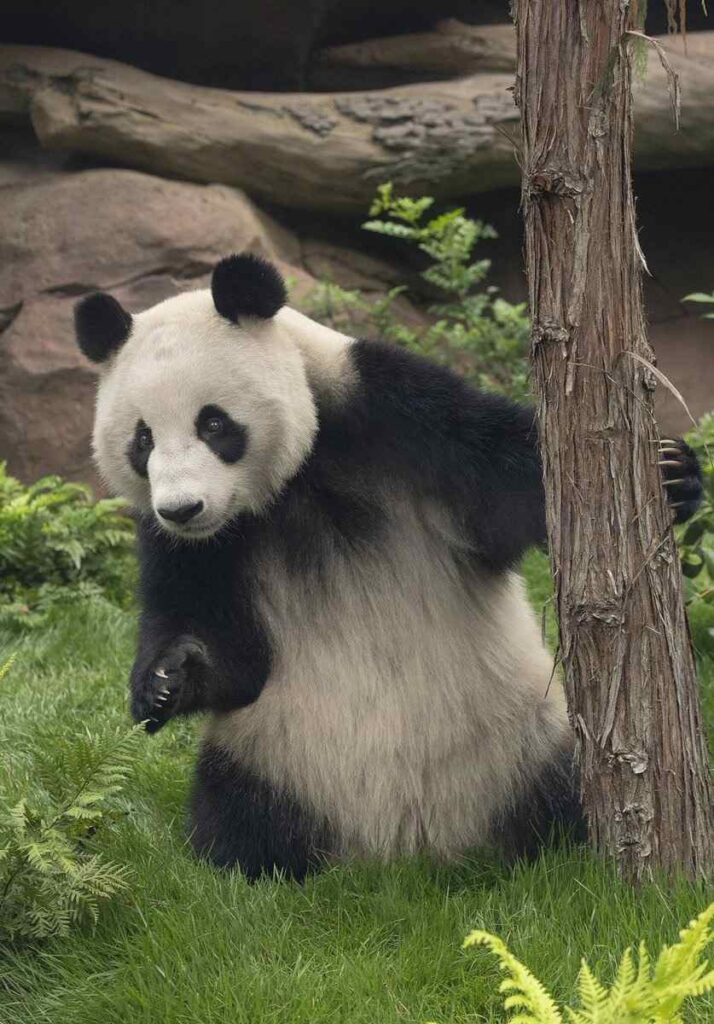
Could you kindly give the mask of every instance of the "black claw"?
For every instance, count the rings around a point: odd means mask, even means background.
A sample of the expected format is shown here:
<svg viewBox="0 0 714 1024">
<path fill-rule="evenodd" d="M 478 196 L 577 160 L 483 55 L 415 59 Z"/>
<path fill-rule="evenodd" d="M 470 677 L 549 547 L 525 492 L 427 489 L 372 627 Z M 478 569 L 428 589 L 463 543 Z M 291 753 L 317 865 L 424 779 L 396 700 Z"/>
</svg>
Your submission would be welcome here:
<svg viewBox="0 0 714 1024">
<path fill-rule="evenodd" d="M 702 476 L 696 453 L 681 439 L 662 438 L 659 444 L 659 464 L 662 474 L 662 478 L 670 507 L 674 511 L 674 523 L 682 523 L 689 519 L 697 509 L 703 495 Z"/>
<path fill-rule="evenodd" d="M 201 644 L 192 637 L 180 637 L 151 663 L 136 666 L 132 674 L 132 690 L 131 711 L 135 720 L 144 722 L 146 731 L 153 734 L 178 713 L 184 713 L 194 705 L 196 688 L 199 683 L 202 660 L 205 656 L 205 651 Z"/>
</svg>

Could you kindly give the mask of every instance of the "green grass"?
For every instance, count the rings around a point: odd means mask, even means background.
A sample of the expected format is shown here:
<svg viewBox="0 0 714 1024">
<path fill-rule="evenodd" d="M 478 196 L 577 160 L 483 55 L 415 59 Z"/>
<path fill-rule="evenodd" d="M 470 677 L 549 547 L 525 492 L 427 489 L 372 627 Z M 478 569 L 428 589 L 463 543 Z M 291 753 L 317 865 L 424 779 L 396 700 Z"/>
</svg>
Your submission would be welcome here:
<svg viewBox="0 0 714 1024">
<path fill-rule="evenodd" d="M 194 860 L 184 842 L 183 817 L 199 723 L 173 723 L 154 738 L 141 739 L 138 768 L 127 790 L 127 811 L 118 824 L 98 838 L 105 855 L 133 869 L 132 893 L 103 907 L 98 928 L 30 948 L 0 951 L 0 1024 L 295 1024 L 358 1024 L 501 1021 L 497 968 L 485 952 L 461 952 L 460 943 L 470 928 L 481 927 L 499 933 L 558 998 L 570 998 L 581 955 L 607 977 L 625 946 L 643 937 L 654 952 L 712 898 L 703 887 L 648 885 L 636 892 L 617 882 L 610 869 L 583 851 L 551 852 L 534 865 L 509 872 L 487 858 L 447 868 L 421 862 L 333 868 L 300 886 L 275 880 L 249 886 L 238 874 L 220 874 Z M 132 657 L 134 625 L 132 616 L 97 601 L 54 616 L 51 626 L 21 639 L 0 638 L 0 656 L 17 649 L 18 658 L 0 691 L 0 757 L 21 757 L 79 729 L 125 722 L 126 681 Z M 540 604 L 549 592 L 543 557 L 531 556 L 527 568 L 533 599 Z M 710 724 L 714 719 L 714 660 L 704 659 L 701 667 Z M 697 1024 L 714 1020 L 714 1000 L 703 999 L 687 1019 Z"/>
</svg>

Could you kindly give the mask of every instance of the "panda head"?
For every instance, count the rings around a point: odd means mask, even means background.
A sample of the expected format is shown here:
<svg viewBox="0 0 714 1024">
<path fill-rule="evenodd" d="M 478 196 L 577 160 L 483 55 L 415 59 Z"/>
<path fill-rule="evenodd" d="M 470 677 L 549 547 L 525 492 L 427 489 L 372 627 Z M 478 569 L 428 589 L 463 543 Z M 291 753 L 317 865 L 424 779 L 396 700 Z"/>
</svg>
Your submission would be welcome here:
<svg viewBox="0 0 714 1024">
<path fill-rule="evenodd" d="M 214 269 L 210 290 L 181 294 L 132 317 L 110 295 L 98 292 L 83 299 L 75 309 L 77 339 L 82 352 L 100 368 L 93 441 L 96 464 L 111 489 L 129 500 L 142 513 L 151 514 L 165 531 L 188 540 L 207 539 L 242 512 L 260 512 L 298 470 L 311 448 L 317 427 L 316 409 L 303 354 L 291 328 L 287 309 L 281 314 L 286 292 L 278 271 L 268 262 L 248 254 L 224 258 Z"/>
</svg>

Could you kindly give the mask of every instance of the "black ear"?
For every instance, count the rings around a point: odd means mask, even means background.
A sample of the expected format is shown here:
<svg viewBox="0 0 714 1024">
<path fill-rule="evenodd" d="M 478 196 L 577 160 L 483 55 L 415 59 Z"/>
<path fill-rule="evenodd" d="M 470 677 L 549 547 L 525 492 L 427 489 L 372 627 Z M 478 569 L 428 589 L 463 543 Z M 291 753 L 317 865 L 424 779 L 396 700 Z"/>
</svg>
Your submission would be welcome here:
<svg viewBox="0 0 714 1024">
<path fill-rule="evenodd" d="M 272 318 L 286 302 L 286 289 L 281 275 L 271 263 L 259 257 L 249 254 L 229 256 L 219 262 L 213 271 L 211 289 L 214 303 L 218 313 L 234 323 L 244 317 Z"/>
<path fill-rule="evenodd" d="M 110 294 L 97 292 L 86 297 L 76 304 L 74 312 L 76 334 L 79 347 L 85 356 L 92 362 L 102 363 L 121 347 L 128 337 L 132 326 L 132 317 Z"/>
</svg>

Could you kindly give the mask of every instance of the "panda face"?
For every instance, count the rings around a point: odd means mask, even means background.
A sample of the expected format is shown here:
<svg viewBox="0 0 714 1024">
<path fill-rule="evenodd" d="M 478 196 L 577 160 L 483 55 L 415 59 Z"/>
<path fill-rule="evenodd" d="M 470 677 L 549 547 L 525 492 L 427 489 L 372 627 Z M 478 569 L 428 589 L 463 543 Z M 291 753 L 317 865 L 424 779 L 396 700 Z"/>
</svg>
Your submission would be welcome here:
<svg viewBox="0 0 714 1024">
<path fill-rule="evenodd" d="M 281 316 L 248 316 L 234 322 L 219 312 L 209 291 L 180 295 L 131 318 L 129 335 L 102 365 L 97 402 L 93 443 L 98 468 L 113 491 L 126 497 L 139 511 L 153 514 L 160 528 L 188 541 L 211 537 L 241 512 L 260 512 L 297 471 L 310 450 L 317 428 L 316 410 L 300 349 Z"/>
</svg>

